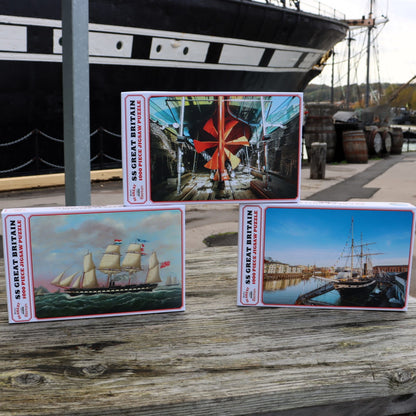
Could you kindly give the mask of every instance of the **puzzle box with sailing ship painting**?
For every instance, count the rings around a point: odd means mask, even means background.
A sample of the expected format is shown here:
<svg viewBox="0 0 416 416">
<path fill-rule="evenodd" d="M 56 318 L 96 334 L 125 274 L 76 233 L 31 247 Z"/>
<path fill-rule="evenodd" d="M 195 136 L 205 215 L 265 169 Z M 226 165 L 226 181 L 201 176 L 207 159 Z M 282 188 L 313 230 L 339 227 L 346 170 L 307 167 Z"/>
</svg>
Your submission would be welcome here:
<svg viewBox="0 0 416 416">
<path fill-rule="evenodd" d="M 395 203 L 324 203 L 303 201 L 298 204 L 269 204 L 255 205 L 243 204 L 240 208 L 238 306 L 278 306 L 364 309 L 406 311 L 409 292 L 413 247 L 415 207 L 409 204 Z"/>
<path fill-rule="evenodd" d="M 184 246 L 184 207 L 173 206 L 163 208 L 89 207 L 6 209 L 2 212 L 4 234 L 3 238 L 9 315 L 9 323 L 106 316 L 182 311 L 185 307 Z"/>
<path fill-rule="evenodd" d="M 124 205 L 139 205 L 148 203 L 197 202 L 217 201 L 221 202 L 267 200 L 283 202 L 298 202 L 300 189 L 300 158 L 303 105 L 302 93 L 204 93 L 126 92 L 121 94 L 122 104 L 122 137 Z"/>
</svg>

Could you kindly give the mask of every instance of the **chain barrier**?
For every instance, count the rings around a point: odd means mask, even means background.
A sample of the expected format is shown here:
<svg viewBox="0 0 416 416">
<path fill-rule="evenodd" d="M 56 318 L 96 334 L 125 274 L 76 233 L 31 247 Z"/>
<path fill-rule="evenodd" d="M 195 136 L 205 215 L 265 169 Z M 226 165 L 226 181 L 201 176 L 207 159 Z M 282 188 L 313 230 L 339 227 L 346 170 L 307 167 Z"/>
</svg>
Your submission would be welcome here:
<svg viewBox="0 0 416 416">
<path fill-rule="evenodd" d="M 96 130 L 100 130 L 105 133 L 111 136 L 118 137 L 116 138 L 121 138 L 121 134 L 114 133 L 104 128 L 100 127 L 100 128 Z"/>
<path fill-rule="evenodd" d="M 64 166 L 52 163 L 38 156 L 39 147 L 38 146 L 38 135 L 51 141 L 64 144 L 64 140 L 59 138 L 53 137 L 38 129 L 34 129 L 25 135 L 17 139 L 4 143 L 0 143 L 0 147 L 9 147 L 15 145 L 33 137 L 34 135 L 35 145 L 35 152 L 36 156 L 24 163 L 9 169 L 0 170 L 0 175 L 4 175 L 10 173 L 15 172 L 24 168 L 34 162 L 38 161 L 49 167 L 62 170 Z M 101 155 L 113 162 L 122 163 L 121 159 L 109 155 L 103 152 L 102 147 L 98 154 L 90 159 L 91 163 L 97 160 Z M 115 133 L 101 127 L 100 127 L 90 134 L 91 138 L 98 133 L 102 132 L 109 136 L 115 137 L 119 139 L 121 138 L 121 134 Z M 36 166 L 35 171 L 39 172 L 38 166 Z"/>
<path fill-rule="evenodd" d="M 0 174 L 10 173 L 18 170 L 23 168 L 27 166 L 36 160 L 33 158 L 23 164 L 17 167 L 10 169 L 6 170 L 2 170 L 1 169 Z"/>
<path fill-rule="evenodd" d="M 61 169 L 64 169 L 64 166 L 54 164 L 43 159 L 44 158 L 39 158 L 39 161 L 43 163 L 48 166 Z"/>
<path fill-rule="evenodd" d="M 55 142 L 63 143 L 64 141 L 63 139 L 55 138 L 51 136 L 50 136 L 43 132 L 39 130 L 36 131 L 42 136 L 51 140 Z"/>
<path fill-rule="evenodd" d="M 115 158 L 107 154 L 103 153 L 103 157 L 104 156 L 110 160 L 117 162 L 122 162 L 122 160 L 117 158 Z"/>
<path fill-rule="evenodd" d="M 5 147 L 13 145 L 23 141 L 30 137 L 33 133 L 36 133 L 36 130 L 37 129 L 33 130 L 24 136 L 20 138 L 10 142 L 6 143 L 0 143 L 0 147 Z"/>
</svg>

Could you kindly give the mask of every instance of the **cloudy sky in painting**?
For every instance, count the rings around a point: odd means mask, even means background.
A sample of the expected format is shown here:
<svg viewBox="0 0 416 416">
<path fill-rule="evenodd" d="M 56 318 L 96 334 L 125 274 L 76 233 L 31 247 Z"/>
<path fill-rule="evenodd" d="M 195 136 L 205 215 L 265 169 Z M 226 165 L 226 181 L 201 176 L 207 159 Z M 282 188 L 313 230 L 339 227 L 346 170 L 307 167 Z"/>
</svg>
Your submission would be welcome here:
<svg viewBox="0 0 416 416">
<path fill-rule="evenodd" d="M 156 211 L 99 212 L 86 214 L 42 215 L 32 216 L 30 220 L 32 251 L 35 286 L 49 282 L 60 273 L 64 271 L 68 274 L 82 271 L 84 255 L 88 252 L 92 252 L 94 262 L 97 267 L 108 244 L 113 244 L 115 240 L 122 240 L 121 251 L 123 257 L 129 244 L 144 241 L 144 250 L 146 255 L 142 257 L 142 265 L 147 266 L 149 256 L 155 250 L 160 263 L 170 261 L 170 266 L 161 270 L 162 280 L 165 273 L 181 277 L 181 247 L 182 243 L 181 226 L 181 212 L 176 209 Z M 100 282 L 105 281 L 105 275 L 97 270 L 97 277 Z"/>
</svg>

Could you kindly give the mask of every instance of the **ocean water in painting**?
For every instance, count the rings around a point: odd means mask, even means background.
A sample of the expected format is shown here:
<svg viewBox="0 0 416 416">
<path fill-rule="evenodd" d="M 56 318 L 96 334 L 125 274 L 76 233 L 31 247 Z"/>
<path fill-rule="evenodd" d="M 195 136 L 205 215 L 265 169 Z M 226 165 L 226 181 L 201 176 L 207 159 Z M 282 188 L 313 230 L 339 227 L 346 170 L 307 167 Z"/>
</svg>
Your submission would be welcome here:
<svg viewBox="0 0 416 416">
<path fill-rule="evenodd" d="M 182 289 L 179 285 L 174 287 L 158 288 L 151 292 L 131 292 L 117 295 L 103 294 L 71 296 L 65 293 L 46 293 L 35 297 L 36 317 L 40 319 L 59 317 L 84 316 L 107 314 L 127 313 L 153 311 L 162 311 L 165 309 L 177 309 L 181 308 L 183 302 Z"/>
</svg>

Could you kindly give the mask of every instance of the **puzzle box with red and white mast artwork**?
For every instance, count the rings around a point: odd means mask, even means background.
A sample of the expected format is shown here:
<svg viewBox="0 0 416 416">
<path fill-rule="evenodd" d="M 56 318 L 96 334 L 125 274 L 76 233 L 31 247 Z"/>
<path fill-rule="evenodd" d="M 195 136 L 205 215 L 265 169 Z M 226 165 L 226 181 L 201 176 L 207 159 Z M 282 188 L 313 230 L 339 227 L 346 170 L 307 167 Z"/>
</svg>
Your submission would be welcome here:
<svg viewBox="0 0 416 416">
<path fill-rule="evenodd" d="M 369 203 L 351 202 L 343 203 L 302 201 L 298 204 L 241 204 L 240 209 L 239 256 L 238 277 L 238 305 L 243 306 L 345 308 L 406 311 L 409 293 L 415 222 L 415 206 L 403 203 Z"/>
<path fill-rule="evenodd" d="M 270 200 L 282 202 L 298 202 L 300 189 L 300 165 L 303 100 L 302 93 L 211 93 L 125 92 L 121 94 L 122 106 L 122 136 L 124 205 L 139 205 L 149 203 L 196 202 L 236 202 Z"/>
<path fill-rule="evenodd" d="M 6 283 L 10 323 L 124 315 L 180 311 L 185 310 L 184 223 L 184 206 L 172 206 L 166 207 L 131 208 L 127 207 L 74 207 L 6 209 L 2 211 Z"/>
</svg>

